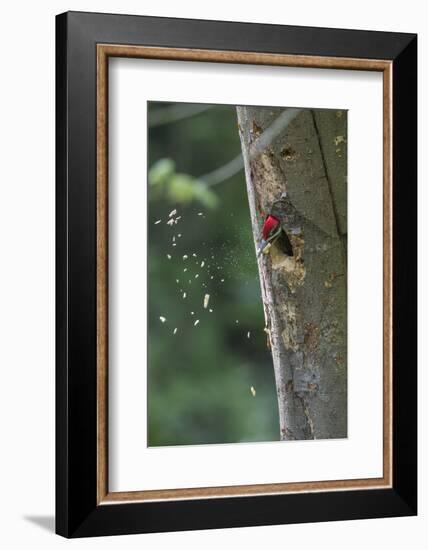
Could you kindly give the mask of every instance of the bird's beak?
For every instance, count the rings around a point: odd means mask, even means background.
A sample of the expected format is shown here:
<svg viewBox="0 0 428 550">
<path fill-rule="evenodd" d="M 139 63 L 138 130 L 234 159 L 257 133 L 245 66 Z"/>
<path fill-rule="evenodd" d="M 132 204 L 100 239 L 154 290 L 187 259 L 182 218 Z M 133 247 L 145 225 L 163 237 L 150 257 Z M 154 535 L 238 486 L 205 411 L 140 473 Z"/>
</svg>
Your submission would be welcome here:
<svg viewBox="0 0 428 550">
<path fill-rule="evenodd" d="M 262 239 L 257 250 L 257 256 L 261 256 L 260 255 L 265 247 L 267 243 L 267 241 L 263 240 Z"/>
<path fill-rule="evenodd" d="M 259 247 L 257 251 L 257 257 L 261 255 L 263 253 L 267 253 L 271 245 L 271 243 L 270 242 L 263 239 L 262 239 L 260 243 Z"/>
</svg>

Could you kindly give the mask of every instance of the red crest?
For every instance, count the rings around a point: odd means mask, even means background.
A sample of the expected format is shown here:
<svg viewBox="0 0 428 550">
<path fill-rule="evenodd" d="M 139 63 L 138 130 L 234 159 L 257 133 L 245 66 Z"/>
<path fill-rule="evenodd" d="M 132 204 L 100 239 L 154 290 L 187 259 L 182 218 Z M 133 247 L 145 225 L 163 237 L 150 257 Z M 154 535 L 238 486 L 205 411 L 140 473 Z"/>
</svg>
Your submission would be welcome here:
<svg viewBox="0 0 428 550">
<path fill-rule="evenodd" d="M 270 214 L 266 217 L 265 222 L 264 221 L 262 232 L 263 238 L 266 242 L 268 240 L 273 230 L 275 230 L 278 226 L 280 222 L 277 218 Z"/>
</svg>

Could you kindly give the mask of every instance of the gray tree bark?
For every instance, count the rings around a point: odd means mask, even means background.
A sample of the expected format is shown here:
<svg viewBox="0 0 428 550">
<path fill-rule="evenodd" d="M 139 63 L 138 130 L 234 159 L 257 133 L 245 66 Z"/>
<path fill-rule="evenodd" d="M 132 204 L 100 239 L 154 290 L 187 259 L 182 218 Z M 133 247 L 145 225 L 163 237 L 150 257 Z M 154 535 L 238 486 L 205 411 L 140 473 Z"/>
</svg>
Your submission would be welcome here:
<svg viewBox="0 0 428 550">
<path fill-rule="evenodd" d="M 268 254 L 259 255 L 258 262 L 268 341 L 272 354 L 278 400 L 281 440 L 342 438 L 347 436 L 347 286 L 346 269 L 347 261 L 346 240 L 347 184 L 346 111 L 306 110 L 302 111 L 266 108 L 237 107 L 238 123 L 244 161 L 250 210 L 256 249 L 260 243 L 262 225 L 275 200 L 275 213 L 279 217 L 291 243 L 293 255 L 287 255 L 275 243 Z"/>
</svg>

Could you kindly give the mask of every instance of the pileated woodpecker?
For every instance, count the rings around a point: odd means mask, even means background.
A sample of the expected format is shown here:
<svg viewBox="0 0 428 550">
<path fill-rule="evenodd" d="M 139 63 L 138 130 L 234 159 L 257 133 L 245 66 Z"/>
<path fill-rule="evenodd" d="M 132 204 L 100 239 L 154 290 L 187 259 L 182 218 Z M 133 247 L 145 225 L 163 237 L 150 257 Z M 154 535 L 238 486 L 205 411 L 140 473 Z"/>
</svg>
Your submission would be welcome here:
<svg viewBox="0 0 428 550">
<path fill-rule="evenodd" d="M 289 256 L 293 256 L 292 246 L 288 236 L 281 223 L 281 222 L 278 216 L 271 212 L 275 209 L 275 204 L 281 202 L 283 198 L 274 202 L 272 206 L 271 211 L 266 217 L 263 224 L 262 231 L 262 238 L 256 255 L 264 254 L 268 254 L 272 245 L 275 243 L 283 253 Z"/>
</svg>

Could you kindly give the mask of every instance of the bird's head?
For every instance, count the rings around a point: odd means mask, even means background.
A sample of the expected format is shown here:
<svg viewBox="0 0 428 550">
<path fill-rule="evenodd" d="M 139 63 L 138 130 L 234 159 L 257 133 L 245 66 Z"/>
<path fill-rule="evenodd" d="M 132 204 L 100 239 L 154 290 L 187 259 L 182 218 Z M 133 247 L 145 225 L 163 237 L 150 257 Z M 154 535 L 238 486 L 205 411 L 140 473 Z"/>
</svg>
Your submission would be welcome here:
<svg viewBox="0 0 428 550">
<path fill-rule="evenodd" d="M 280 220 L 270 213 L 266 218 L 263 225 L 262 232 L 263 239 L 268 242 L 277 234 L 280 229 Z"/>
</svg>

